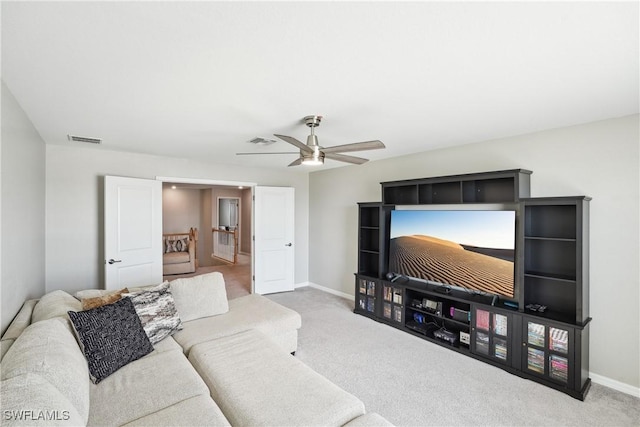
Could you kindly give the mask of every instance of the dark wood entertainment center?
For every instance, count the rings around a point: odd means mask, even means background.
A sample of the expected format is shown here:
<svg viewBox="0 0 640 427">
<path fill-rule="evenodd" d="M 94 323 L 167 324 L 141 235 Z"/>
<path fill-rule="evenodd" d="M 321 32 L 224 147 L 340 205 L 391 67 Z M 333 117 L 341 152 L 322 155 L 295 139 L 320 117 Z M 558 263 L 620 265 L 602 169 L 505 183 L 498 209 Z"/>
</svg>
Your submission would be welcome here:
<svg viewBox="0 0 640 427">
<path fill-rule="evenodd" d="M 589 196 L 530 198 L 530 170 L 510 170 L 387 182 L 382 182 L 382 202 L 359 203 L 359 218 L 358 267 L 355 290 L 355 312 L 465 355 L 491 364 L 514 374 L 556 389 L 583 401 L 591 384 L 589 377 L 589 291 L 588 287 L 589 221 Z M 495 298 L 491 295 L 448 288 L 388 272 L 389 254 L 389 235 L 391 211 L 415 205 L 457 205 L 461 204 L 494 205 L 516 210 L 515 299 Z M 544 311 L 531 310 L 537 305 L 547 307 Z"/>
</svg>

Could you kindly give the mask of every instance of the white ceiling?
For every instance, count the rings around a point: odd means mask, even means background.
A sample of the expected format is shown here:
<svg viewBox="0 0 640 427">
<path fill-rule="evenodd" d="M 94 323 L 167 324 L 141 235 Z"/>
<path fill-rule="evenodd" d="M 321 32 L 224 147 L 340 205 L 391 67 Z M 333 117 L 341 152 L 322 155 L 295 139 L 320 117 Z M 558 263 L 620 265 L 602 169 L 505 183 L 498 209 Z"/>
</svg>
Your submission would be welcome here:
<svg viewBox="0 0 640 427">
<path fill-rule="evenodd" d="M 309 114 L 325 116 L 316 132 L 323 147 L 380 138 L 387 146 L 385 150 L 349 153 L 372 160 L 639 113 L 639 47 L 638 2 L 498 3 L 422 2 L 11 2 L 2 2 L 2 77 L 47 144 L 85 145 L 67 140 L 67 134 L 104 138 L 104 143 L 95 149 L 112 149 L 250 166 L 285 168 L 297 155 L 235 156 L 236 152 L 293 151 L 284 141 L 261 148 L 246 142 L 254 137 L 280 133 L 304 140 L 309 131 L 300 119 Z M 344 165 L 328 160 L 323 168 Z M 299 171 L 317 170 L 298 165 Z"/>
</svg>

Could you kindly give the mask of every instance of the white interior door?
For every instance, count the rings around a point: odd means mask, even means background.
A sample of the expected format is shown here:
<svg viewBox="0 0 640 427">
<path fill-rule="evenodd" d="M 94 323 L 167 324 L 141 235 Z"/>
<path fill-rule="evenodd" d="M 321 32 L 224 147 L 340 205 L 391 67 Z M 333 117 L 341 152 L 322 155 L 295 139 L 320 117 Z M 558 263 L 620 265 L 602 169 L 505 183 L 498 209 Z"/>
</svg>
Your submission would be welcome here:
<svg viewBox="0 0 640 427">
<path fill-rule="evenodd" d="M 104 201 L 105 235 L 105 289 L 120 289 L 127 286 L 137 286 L 154 284 L 162 282 L 162 185 L 161 181 L 110 176 L 105 176 Z"/>
<path fill-rule="evenodd" d="M 287 187 L 254 187 L 254 292 L 260 294 L 290 291 L 294 289 L 294 203 L 294 189 Z"/>
</svg>

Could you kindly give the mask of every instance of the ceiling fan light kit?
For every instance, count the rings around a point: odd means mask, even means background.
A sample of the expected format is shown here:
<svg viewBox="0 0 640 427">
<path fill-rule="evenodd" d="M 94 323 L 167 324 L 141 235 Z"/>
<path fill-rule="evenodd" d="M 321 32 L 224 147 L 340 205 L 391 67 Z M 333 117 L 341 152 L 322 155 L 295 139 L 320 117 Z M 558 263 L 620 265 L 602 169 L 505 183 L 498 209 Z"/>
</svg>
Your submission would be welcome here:
<svg viewBox="0 0 640 427">
<path fill-rule="evenodd" d="M 311 129 L 311 133 L 307 138 L 307 143 L 305 144 L 293 137 L 284 135 L 274 134 L 277 137 L 299 149 L 299 158 L 292 162 L 288 166 L 306 165 L 311 166 L 323 165 L 325 158 L 358 165 L 367 162 L 368 159 L 342 154 L 340 153 L 355 151 L 361 151 L 386 148 L 382 141 L 376 140 L 347 144 L 329 147 L 323 147 L 319 145 L 317 137 L 314 132 L 314 128 L 319 126 L 323 116 L 313 115 L 303 117 L 305 124 Z M 287 153 L 237 153 L 237 155 L 266 154 L 289 154 Z"/>
</svg>

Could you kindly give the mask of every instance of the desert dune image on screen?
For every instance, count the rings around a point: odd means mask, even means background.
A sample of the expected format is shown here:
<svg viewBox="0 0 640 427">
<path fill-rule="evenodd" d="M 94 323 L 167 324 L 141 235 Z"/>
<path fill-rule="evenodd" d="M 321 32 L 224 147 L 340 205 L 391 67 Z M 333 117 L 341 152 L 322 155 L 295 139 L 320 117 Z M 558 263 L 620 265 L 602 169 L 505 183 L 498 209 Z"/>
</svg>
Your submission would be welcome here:
<svg viewBox="0 0 640 427">
<path fill-rule="evenodd" d="M 392 210 L 390 237 L 389 262 L 389 271 L 412 277 L 463 288 L 514 298 L 515 220 L 515 211 L 436 211 Z"/>
</svg>

